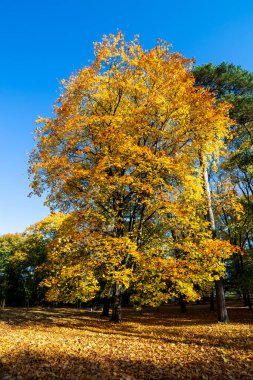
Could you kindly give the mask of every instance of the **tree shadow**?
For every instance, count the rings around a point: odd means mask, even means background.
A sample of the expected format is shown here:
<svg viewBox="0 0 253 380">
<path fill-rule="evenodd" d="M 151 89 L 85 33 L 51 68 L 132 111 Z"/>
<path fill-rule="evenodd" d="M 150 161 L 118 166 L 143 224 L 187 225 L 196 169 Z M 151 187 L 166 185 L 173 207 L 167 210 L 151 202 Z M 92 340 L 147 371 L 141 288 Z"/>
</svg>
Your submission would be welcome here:
<svg viewBox="0 0 253 380">
<path fill-rule="evenodd" d="M 232 348 L 243 351 L 252 348 L 252 343 L 246 336 L 245 331 L 241 331 L 239 336 L 234 336 L 226 334 L 229 325 L 223 327 L 225 333 L 217 335 L 213 334 L 218 325 L 216 321 L 216 314 L 209 312 L 208 305 L 190 305 L 186 314 L 180 314 L 178 307 L 173 306 L 163 307 L 158 311 L 146 307 L 142 313 L 137 312 L 130 308 L 124 310 L 126 319 L 126 322 L 122 324 L 113 324 L 107 319 L 101 317 L 99 312 L 91 312 L 87 310 L 60 308 L 40 308 L 24 309 L 10 308 L 2 310 L 0 315 L 0 319 L 14 328 L 18 328 L 28 326 L 38 326 L 42 328 L 56 327 L 87 331 L 94 333 L 101 333 L 105 335 L 118 335 L 126 339 L 137 338 L 153 342 L 170 343 L 177 344 L 180 338 L 181 343 L 203 347 Z M 232 320 L 236 322 L 251 323 L 253 322 L 250 314 L 247 309 L 231 305 L 229 311 Z M 201 332 L 196 332 L 189 334 L 183 334 L 183 331 L 193 326 L 202 327 Z"/>
<path fill-rule="evenodd" d="M 157 364 L 149 360 L 116 359 L 109 357 L 78 357 L 74 355 L 57 355 L 57 357 L 45 357 L 38 353 L 26 351 L 14 356 L 3 362 L 0 362 L 1 380 L 9 379 L 40 380 L 49 380 L 53 379 L 66 380 L 144 380 L 202 380 L 206 379 L 219 380 L 223 379 L 244 380 L 248 380 L 252 379 L 252 374 L 242 361 L 238 360 L 234 368 L 240 369 L 235 372 L 230 366 L 217 358 L 215 363 L 208 363 L 202 360 L 190 360 L 186 365 L 180 363 L 180 360 L 176 362 L 169 361 Z"/>
</svg>

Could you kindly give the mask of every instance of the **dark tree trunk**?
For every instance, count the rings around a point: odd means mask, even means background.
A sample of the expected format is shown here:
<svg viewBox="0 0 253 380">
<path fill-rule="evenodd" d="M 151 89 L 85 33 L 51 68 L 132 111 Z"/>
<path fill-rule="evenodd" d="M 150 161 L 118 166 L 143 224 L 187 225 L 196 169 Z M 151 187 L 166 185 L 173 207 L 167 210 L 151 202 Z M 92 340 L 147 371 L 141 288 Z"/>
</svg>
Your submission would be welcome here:
<svg viewBox="0 0 253 380">
<path fill-rule="evenodd" d="M 225 323 L 229 323 L 229 320 L 227 311 L 225 303 L 225 297 L 224 293 L 223 280 L 221 279 L 215 281 L 216 299 L 217 309 L 217 313 L 218 321 L 221 322 Z"/>
<path fill-rule="evenodd" d="M 181 313 L 186 313 L 187 310 L 186 307 L 187 302 L 184 300 L 182 296 L 181 295 L 179 300 L 180 308 Z"/>
<path fill-rule="evenodd" d="M 244 292 L 242 293 L 244 306 L 248 306 L 247 301 L 247 294 L 248 293 Z"/>
<path fill-rule="evenodd" d="M 121 291 L 121 286 L 117 284 L 115 284 L 114 293 L 112 300 L 112 312 L 111 321 L 116 323 L 120 323 L 122 321 L 121 312 L 121 300 L 122 296 Z"/>
<path fill-rule="evenodd" d="M 210 295 L 210 311 L 215 311 L 214 295 L 214 290 L 213 289 Z"/>
<path fill-rule="evenodd" d="M 247 306 L 250 308 L 248 309 L 252 309 L 252 302 L 251 301 L 250 292 L 247 292 L 246 298 L 247 300 Z"/>
<path fill-rule="evenodd" d="M 107 296 L 106 298 L 105 296 L 103 306 L 103 310 L 101 316 L 109 317 L 110 304 L 110 300 Z"/>
</svg>

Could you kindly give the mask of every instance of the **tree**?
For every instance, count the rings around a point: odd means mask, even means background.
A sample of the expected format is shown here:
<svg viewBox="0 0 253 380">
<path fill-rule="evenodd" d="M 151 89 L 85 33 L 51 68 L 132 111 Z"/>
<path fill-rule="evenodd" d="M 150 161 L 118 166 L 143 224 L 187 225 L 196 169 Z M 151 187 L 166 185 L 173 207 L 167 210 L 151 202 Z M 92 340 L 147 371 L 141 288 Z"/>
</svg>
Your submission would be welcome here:
<svg viewBox="0 0 253 380">
<path fill-rule="evenodd" d="M 121 293 L 131 286 L 135 293 L 136 302 L 154 304 L 167 300 L 171 294 L 183 294 L 185 298 L 194 299 L 199 296 L 194 288 L 195 284 L 210 281 L 225 270 L 220 258 L 234 250 L 225 241 L 222 247 L 212 239 L 206 218 L 207 211 L 199 160 L 199 151 L 207 161 L 211 155 L 218 155 L 228 131 L 229 121 L 227 104 L 216 105 L 214 97 L 202 88 L 194 86 L 194 78 L 190 71 L 191 62 L 177 53 L 171 53 L 166 42 L 158 42 L 156 47 L 147 52 L 143 50 L 137 40 L 127 44 L 121 32 L 116 36 L 104 37 L 102 43 L 95 44 L 95 60 L 90 66 L 84 68 L 64 82 L 64 90 L 57 103 L 54 118 L 38 119 L 43 125 L 37 129 L 37 148 L 32 152 L 30 162 L 31 187 L 36 195 L 48 190 L 47 203 L 53 209 L 69 213 L 69 217 L 60 233 L 52 242 L 50 258 L 54 272 L 48 281 L 51 296 L 56 297 L 67 295 L 71 300 L 75 295 L 74 288 L 80 297 L 86 297 L 89 288 L 94 292 L 101 280 L 105 284 L 104 295 L 113 295 L 112 319 L 117 322 L 121 320 Z M 213 261 L 213 265 L 198 277 L 196 268 Z M 151 285 L 148 278 L 154 279 Z M 200 253 L 203 248 L 206 254 Z"/>
<path fill-rule="evenodd" d="M 194 68 L 193 72 L 196 79 L 196 83 L 206 87 L 214 93 L 218 102 L 226 100 L 230 102 L 233 106 L 230 110 L 231 118 L 235 120 L 232 130 L 231 138 L 227 142 L 230 153 L 226 160 L 223 161 L 218 173 L 220 182 L 217 186 L 216 197 L 214 204 L 216 211 L 217 233 L 222 238 L 229 239 L 233 244 L 237 244 L 244 251 L 244 255 L 236 253 L 232 256 L 232 263 L 228 266 L 229 272 L 229 280 L 232 287 L 243 294 L 245 304 L 251 306 L 250 297 L 250 292 L 252 292 L 252 275 L 253 271 L 252 262 L 252 233 L 253 229 L 252 224 L 252 209 L 253 190 L 252 185 L 253 177 L 252 162 L 253 124 L 253 74 L 237 66 L 223 62 L 217 66 L 210 63 L 199 67 Z M 237 198 L 237 207 L 235 204 L 234 199 Z M 241 211 L 238 203 L 238 199 L 241 206 Z"/>
<path fill-rule="evenodd" d="M 54 214 L 31 226 L 22 234 L 7 234 L 0 237 L 0 282 L 1 306 L 9 305 L 16 306 L 24 306 L 37 305 L 44 301 L 45 291 L 39 285 L 46 275 L 42 270 L 42 265 L 45 261 L 47 248 L 50 240 L 53 239 L 61 223 L 67 216 L 59 214 Z"/>
<path fill-rule="evenodd" d="M 42 270 L 47 257 L 47 252 L 50 241 L 55 238 L 61 225 L 66 218 L 66 216 L 57 212 L 56 214 L 51 214 L 45 218 L 27 228 L 24 234 L 25 240 L 23 245 L 21 254 L 16 254 L 13 258 L 12 263 L 14 267 L 20 268 L 24 280 L 25 292 L 32 302 L 36 304 L 39 304 L 45 300 L 45 287 L 43 288 L 41 284 L 47 274 Z M 25 303 L 29 304 L 29 300 Z"/>
<path fill-rule="evenodd" d="M 13 274 L 11 268 L 11 261 L 16 252 L 20 249 L 24 241 L 23 235 L 19 234 L 8 234 L 0 236 L 0 278 L 1 300 L 1 307 L 5 307 L 7 302 L 10 288 L 14 287 L 13 281 L 14 283 Z"/>
</svg>

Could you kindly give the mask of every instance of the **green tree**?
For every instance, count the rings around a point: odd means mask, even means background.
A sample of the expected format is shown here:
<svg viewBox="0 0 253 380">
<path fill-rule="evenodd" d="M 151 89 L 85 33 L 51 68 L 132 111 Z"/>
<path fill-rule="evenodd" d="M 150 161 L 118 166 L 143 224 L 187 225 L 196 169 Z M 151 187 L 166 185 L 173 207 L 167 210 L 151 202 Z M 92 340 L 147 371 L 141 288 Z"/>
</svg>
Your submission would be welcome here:
<svg viewBox="0 0 253 380">
<path fill-rule="evenodd" d="M 8 234 L 0 237 L 0 275 L 1 305 L 3 306 L 7 305 L 27 306 L 41 303 L 44 299 L 44 289 L 38 285 L 44 279 L 45 275 L 42 270 L 37 269 L 42 266 L 46 258 L 47 248 L 48 243 L 55 235 L 64 216 L 56 214 L 50 216 L 31 226 L 22 234 Z"/>
<path fill-rule="evenodd" d="M 22 247 L 24 243 L 24 237 L 20 234 L 8 234 L 0 236 L 0 275 L 1 307 L 5 306 L 7 302 L 15 302 L 17 293 L 18 283 L 18 279 L 15 272 L 13 270 L 12 264 L 12 260 L 14 256 Z"/>
</svg>

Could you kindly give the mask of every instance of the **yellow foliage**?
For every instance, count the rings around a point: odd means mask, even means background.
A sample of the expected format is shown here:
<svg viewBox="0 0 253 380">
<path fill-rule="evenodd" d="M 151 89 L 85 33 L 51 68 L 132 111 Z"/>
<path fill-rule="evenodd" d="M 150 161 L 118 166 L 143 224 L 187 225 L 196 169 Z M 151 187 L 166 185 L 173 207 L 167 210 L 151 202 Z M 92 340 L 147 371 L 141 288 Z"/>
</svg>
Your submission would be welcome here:
<svg viewBox="0 0 253 380">
<path fill-rule="evenodd" d="M 85 67 L 63 83 L 64 88 L 55 108 L 55 114 L 53 118 L 37 120 L 43 124 L 37 130 L 37 147 L 31 155 L 30 164 L 31 183 L 34 193 L 40 194 L 48 188 L 47 203 L 52 207 L 71 214 L 66 218 L 59 216 L 60 228 L 48 249 L 49 263 L 55 272 L 50 283 L 50 298 L 58 297 L 61 286 L 72 301 L 74 296 L 74 287 L 82 285 L 82 294 L 76 293 L 76 297 L 89 297 L 98 287 L 98 283 L 121 284 L 125 289 L 134 284 L 137 293 L 141 290 L 149 294 L 144 301 L 156 303 L 170 296 L 167 284 L 171 284 L 171 293 L 182 292 L 190 299 L 198 297 L 194 287 L 212 280 L 225 269 L 220 259 L 229 254 L 230 248 L 209 240 L 209 247 L 204 242 L 210 237 L 209 224 L 206 220 L 207 209 L 199 160 L 200 151 L 206 162 L 211 156 L 217 159 L 224 146 L 224 138 L 228 136 L 229 119 L 228 114 L 230 106 L 224 103 L 216 104 L 213 95 L 202 88 L 194 85 L 194 78 L 190 71 L 192 62 L 177 53 L 171 53 L 169 44 L 161 41 L 150 51 L 143 50 L 137 38 L 128 44 L 121 32 L 116 35 L 104 36 L 103 41 L 95 44 L 95 60 L 89 67 Z M 41 228 L 46 228 L 49 219 Z M 181 245 L 180 251 L 176 244 Z"/>
</svg>

